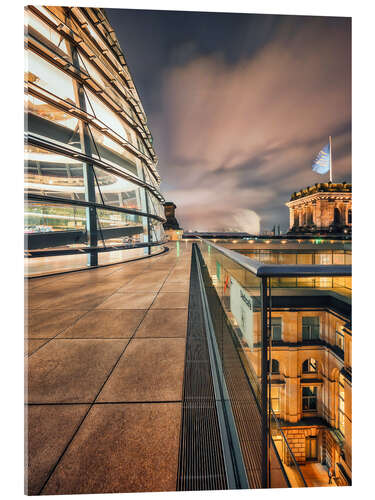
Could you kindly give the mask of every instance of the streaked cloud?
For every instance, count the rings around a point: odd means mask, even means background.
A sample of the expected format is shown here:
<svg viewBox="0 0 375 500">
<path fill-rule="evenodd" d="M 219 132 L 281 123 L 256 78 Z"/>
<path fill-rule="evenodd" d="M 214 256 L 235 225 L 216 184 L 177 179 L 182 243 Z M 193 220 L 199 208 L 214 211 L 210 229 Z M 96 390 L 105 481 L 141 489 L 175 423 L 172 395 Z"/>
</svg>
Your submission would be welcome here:
<svg viewBox="0 0 375 500">
<path fill-rule="evenodd" d="M 151 119 L 156 143 L 159 147 L 160 167 L 165 195 L 178 206 L 177 215 L 185 227 L 191 229 L 224 230 L 236 227 L 255 231 L 260 219 L 263 228 L 271 228 L 273 224 L 281 224 L 286 229 L 288 222 L 288 212 L 284 204 L 292 192 L 308 185 L 326 180 L 328 176 L 320 176 L 311 170 L 312 160 L 326 142 L 329 135 L 333 135 L 334 165 L 334 179 L 351 181 L 351 95 L 350 22 L 344 19 L 304 18 L 305 22 L 295 22 L 294 18 L 285 17 L 271 41 L 250 56 L 231 63 L 219 53 L 203 56 L 196 49 L 187 51 L 192 55 L 186 62 L 167 69 L 164 74 L 159 111 L 152 113 Z"/>
</svg>

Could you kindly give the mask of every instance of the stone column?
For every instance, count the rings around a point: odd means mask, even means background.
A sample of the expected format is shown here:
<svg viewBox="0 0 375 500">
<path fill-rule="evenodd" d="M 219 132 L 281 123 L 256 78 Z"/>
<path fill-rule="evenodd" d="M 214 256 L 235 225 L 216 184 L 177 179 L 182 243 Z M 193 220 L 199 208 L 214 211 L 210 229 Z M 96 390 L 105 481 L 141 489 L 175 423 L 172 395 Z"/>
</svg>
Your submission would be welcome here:
<svg viewBox="0 0 375 500">
<path fill-rule="evenodd" d="M 294 225 L 294 213 L 295 209 L 291 207 L 289 207 L 290 224 L 290 229 L 292 229 Z"/>
</svg>

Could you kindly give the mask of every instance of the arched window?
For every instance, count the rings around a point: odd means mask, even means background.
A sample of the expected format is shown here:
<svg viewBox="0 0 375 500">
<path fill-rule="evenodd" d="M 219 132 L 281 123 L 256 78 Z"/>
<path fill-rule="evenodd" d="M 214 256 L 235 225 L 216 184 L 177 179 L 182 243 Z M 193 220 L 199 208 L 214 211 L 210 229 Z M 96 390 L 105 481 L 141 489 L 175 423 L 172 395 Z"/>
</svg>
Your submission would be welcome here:
<svg viewBox="0 0 375 500">
<path fill-rule="evenodd" d="M 309 358 L 304 361 L 302 365 L 302 373 L 316 373 L 317 371 L 317 362 L 315 359 L 311 358 Z"/>
</svg>

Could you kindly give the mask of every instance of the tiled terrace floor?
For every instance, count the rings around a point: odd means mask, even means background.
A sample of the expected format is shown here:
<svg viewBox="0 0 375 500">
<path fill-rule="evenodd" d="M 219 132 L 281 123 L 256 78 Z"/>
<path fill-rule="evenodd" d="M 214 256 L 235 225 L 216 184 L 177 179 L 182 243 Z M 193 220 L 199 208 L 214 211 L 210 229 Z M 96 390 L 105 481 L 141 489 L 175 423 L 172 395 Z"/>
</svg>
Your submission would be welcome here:
<svg viewBox="0 0 375 500">
<path fill-rule="evenodd" d="M 30 494 L 63 494 L 175 490 L 177 472 L 190 269 L 191 243 L 181 242 L 178 251 L 174 243 L 168 243 L 170 251 L 166 254 L 139 261 L 102 268 L 29 280 L 26 302 L 26 336 L 25 345 L 27 377 L 26 416 L 28 427 L 28 479 L 26 490 Z"/>
</svg>

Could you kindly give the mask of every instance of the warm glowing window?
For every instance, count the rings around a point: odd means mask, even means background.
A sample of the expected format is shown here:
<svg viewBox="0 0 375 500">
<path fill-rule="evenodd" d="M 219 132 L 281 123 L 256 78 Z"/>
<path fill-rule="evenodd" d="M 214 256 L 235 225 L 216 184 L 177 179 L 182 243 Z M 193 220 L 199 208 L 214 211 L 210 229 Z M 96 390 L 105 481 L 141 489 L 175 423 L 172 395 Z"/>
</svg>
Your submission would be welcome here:
<svg viewBox="0 0 375 500">
<path fill-rule="evenodd" d="M 27 20 L 28 24 L 31 28 L 35 30 L 41 35 L 67 54 L 68 52 L 66 43 L 63 37 L 59 34 L 47 24 L 45 23 L 36 16 L 30 12 L 29 12 L 25 20 Z"/>
<path fill-rule="evenodd" d="M 336 346 L 343 351 L 344 351 L 345 342 L 344 335 L 340 332 L 336 330 Z"/>
<path fill-rule="evenodd" d="M 26 61 L 27 67 L 25 71 L 25 80 L 29 82 L 33 83 L 59 97 L 71 103 L 75 103 L 75 98 L 72 78 L 60 70 L 31 51 L 28 51 Z"/>
<path fill-rule="evenodd" d="M 339 391 L 338 397 L 339 395 L 338 406 L 338 426 L 340 431 L 343 435 L 344 437 L 345 433 L 345 394 L 344 379 L 342 375 L 340 375 L 339 381 L 339 385 L 338 387 Z"/>
<path fill-rule="evenodd" d="M 271 406 L 273 410 L 276 414 L 280 412 L 281 404 L 281 394 L 280 396 L 281 391 L 280 387 L 271 386 Z"/>
<path fill-rule="evenodd" d="M 316 373 L 317 371 L 317 362 L 315 359 L 311 358 L 309 358 L 304 361 L 302 365 L 302 372 L 305 373 Z"/>
<path fill-rule="evenodd" d="M 130 141 L 129 134 L 123 121 L 99 99 L 90 91 L 86 90 L 85 94 L 87 111 L 92 114 L 93 114 L 105 125 L 110 129 L 115 132 L 125 140 Z"/>
</svg>

